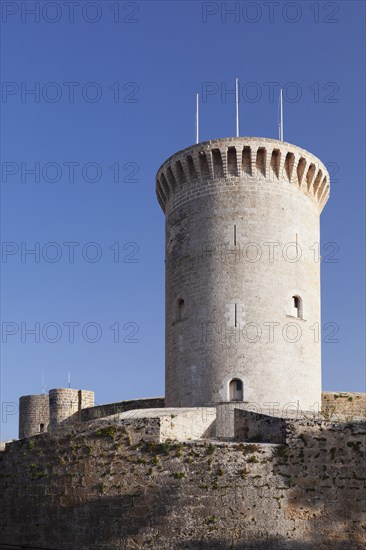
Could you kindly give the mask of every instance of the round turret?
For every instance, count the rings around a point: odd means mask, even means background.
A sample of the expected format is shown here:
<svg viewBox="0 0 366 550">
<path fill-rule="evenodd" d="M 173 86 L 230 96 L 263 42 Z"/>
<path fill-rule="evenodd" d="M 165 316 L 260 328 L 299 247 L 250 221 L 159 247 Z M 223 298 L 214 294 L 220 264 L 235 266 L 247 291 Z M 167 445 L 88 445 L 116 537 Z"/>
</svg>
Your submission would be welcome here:
<svg viewBox="0 0 366 550">
<path fill-rule="evenodd" d="M 49 420 L 49 403 L 48 394 L 42 394 L 38 395 L 29 395 L 20 397 L 19 402 L 19 439 L 29 437 L 47 431 Z"/>
<path fill-rule="evenodd" d="M 81 409 L 89 407 L 94 405 L 94 392 L 86 390 L 80 390 L 68 388 L 58 388 L 49 391 L 49 400 L 50 422 L 49 426 L 51 430 L 61 423 L 66 421 L 70 422 L 79 421 Z"/>
<path fill-rule="evenodd" d="M 49 395 L 50 419 L 50 429 L 54 428 L 58 424 L 78 413 L 79 409 L 79 401 L 78 390 L 67 388 L 61 388 L 59 389 L 54 389 L 50 390 Z"/>
<path fill-rule="evenodd" d="M 321 387 L 319 217 L 329 195 L 329 175 L 324 165 L 310 153 L 291 144 L 271 139 L 241 137 L 214 140 L 197 144 L 175 154 L 162 165 L 157 174 L 157 198 L 166 216 L 166 406 L 195 406 L 210 405 L 225 401 L 242 401 L 264 407 L 300 406 L 304 411 L 320 405 Z"/>
</svg>

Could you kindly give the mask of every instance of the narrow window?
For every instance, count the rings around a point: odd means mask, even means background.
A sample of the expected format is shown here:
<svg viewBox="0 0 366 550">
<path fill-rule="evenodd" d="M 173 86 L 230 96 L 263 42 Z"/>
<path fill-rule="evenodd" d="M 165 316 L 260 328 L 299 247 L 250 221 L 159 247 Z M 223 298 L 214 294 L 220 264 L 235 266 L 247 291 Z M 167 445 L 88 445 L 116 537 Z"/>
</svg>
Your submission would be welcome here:
<svg viewBox="0 0 366 550">
<path fill-rule="evenodd" d="M 292 297 L 293 303 L 293 316 L 300 319 L 303 319 L 303 315 L 302 300 L 299 296 L 294 296 Z"/>
<path fill-rule="evenodd" d="M 237 243 L 236 230 L 236 225 L 234 225 L 234 229 L 233 236 L 234 245 L 235 247 Z"/>
<path fill-rule="evenodd" d="M 44 427 L 45 427 L 43 423 L 41 423 L 40 426 L 40 433 L 43 433 L 44 431 Z"/>
<path fill-rule="evenodd" d="M 181 297 L 177 302 L 177 306 L 176 319 L 177 321 L 181 321 L 184 317 L 184 310 L 185 304 L 183 299 Z"/>
<path fill-rule="evenodd" d="M 232 401 L 243 401 L 243 383 L 241 380 L 237 379 L 232 379 L 229 384 L 229 400 Z"/>
<path fill-rule="evenodd" d="M 234 307 L 234 326 L 237 327 L 237 305 L 235 302 Z"/>
</svg>

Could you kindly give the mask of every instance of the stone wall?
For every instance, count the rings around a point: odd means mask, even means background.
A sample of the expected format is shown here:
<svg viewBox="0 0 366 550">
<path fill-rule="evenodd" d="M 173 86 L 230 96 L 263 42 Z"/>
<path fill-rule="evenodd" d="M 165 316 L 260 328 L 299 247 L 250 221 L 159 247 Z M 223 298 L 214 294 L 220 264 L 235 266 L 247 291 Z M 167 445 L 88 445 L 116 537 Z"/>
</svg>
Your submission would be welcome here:
<svg viewBox="0 0 366 550">
<path fill-rule="evenodd" d="M 85 422 L 109 416 L 131 410 L 140 409 L 161 408 L 165 406 L 165 401 L 163 397 L 158 397 L 154 398 L 147 398 L 123 401 L 119 402 L 105 404 L 83 409 L 81 412 L 81 421 Z"/>
<path fill-rule="evenodd" d="M 303 411 L 292 406 L 287 406 L 280 409 L 274 407 L 274 404 L 268 404 L 266 408 L 261 408 L 257 403 L 243 402 L 225 402 L 217 405 L 216 426 L 216 437 L 222 440 L 233 440 L 237 434 L 235 432 L 234 418 L 237 410 L 240 410 L 255 413 L 252 417 L 248 415 L 248 422 L 251 417 L 253 426 L 251 429 L 253 438 L 255 433 L 259 433 L 258 428 L 258 423 L 262 423 L 265 419 L 276 417 L 287 418 L 299 418 L 304 417 L 311 419 L 316 419 L 319 415 L 318 410 L 310 411 Z"/>
<path fill-rule="evenodd" d="M 135 550 L 139 549 L 180 550 L 276 549 L 299 550 L 360 550 L 365 548 L 365 423 L 343 423 L 303 420 L 288 421 L 286 436 L 288 445 L 255 444 L 203 441 L 179 443 L 174 441 L 156 442 L 152 433 L 149 440 L 132 443 L 126 426 L 116 424 L 115 419 L 109 421 L 96 421 L 79 425 L 79 432 L 71 424 L 68 431 L 48 433 L 8 444 L 5 451 L 0 454 L 0 537 L 3 544 L 58 550 Z"/>
<path fill-rule="evenodd" d="M 225 402 L 217 405 L 216 426 L 216 434 L 217 438 L 224 440 L 233 439 L 235 434 L 234 429 L 234 418 L 235 410 L 252 410 L 257 411 L 256 407 L 251 407 L 251 405 L 246 403 L 236 402 Z"/>
<path fill-rule="evenodd" d="M 117 429 L 123 426 L 132 444 L 138 444 L 141 440 L 148 441 L 154 441 L 158 443 L 175 440 L 181 442 L 189 440 L 204 439 L 215 437 L 215 428 L 216 408 L 198 408 L 167 408 L 159 409 L 140 409 L 127 411 L 98 420 L 96 425 L 100 426 L 103 429 L 108 426 L 112 425 Z M 68 428 L 65 424 L 62 429 Z"/>
<path fill-rule="evenodd" d="M 89 408 L 94 406 L 95 400 L 95 396 L 94 391 L 81 389 L 80 391 L 79 389 L 79 402 L 80 410 L 82 410 L 85 408 Z"/>
<path fill-rule="evenodd" d="M 338 415 L 342 415 L 347 417 L 351 420 L 354 418 L 366 418 L 366 393 L 348 392 L 322 392 L 322 410 L 325 417 L 331 418 Z"/>
<path fill-rule="evenodd" d="M 239 441 L 250 441 L 282 444 L 286 442 L 286 428 L 287 424 L 285 418 L 274 417 L 243 410 L 235 409 L 234 414 L 234 438 Z"/>
<path fill-rule="evenodd" d="M 210 438 L 215 437 L 216 431 L 216 408 L 203 407 L 192 409 L 166 409 L 171 412 L 169 416 L 164 416 L 161 420 L 161 441 L 172 440 L 184 441 L 205 438 Z"/>
</svg>

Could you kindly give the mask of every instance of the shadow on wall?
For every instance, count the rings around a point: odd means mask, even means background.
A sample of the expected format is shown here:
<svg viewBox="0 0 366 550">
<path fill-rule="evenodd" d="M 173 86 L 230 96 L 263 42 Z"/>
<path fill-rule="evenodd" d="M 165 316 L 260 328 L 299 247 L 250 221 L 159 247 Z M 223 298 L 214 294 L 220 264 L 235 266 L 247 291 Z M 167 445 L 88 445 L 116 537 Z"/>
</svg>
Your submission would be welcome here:
<svg viewBox="0 0 366 550">
<path fill-rule="evenodd" d="M 175 546 L 177 550 L 261 550 L 315 550 L 330 550 L 329 542 L 324 542 L 323 544 L 320 542 L 306 542 L 290 540 L 289 541 L 272 538 L 265 540 L 255 540 L 248 542 L 240 542 L 233 540 L 231 542 L 223 541 L 219 539 L 197 540 Z M 331 542 L 331 550 L 343 550 L 347 548 L 352 548 L 356 550 L 357 546 L 346 546 L 344 542 Z"/>
<path fill-rule="evenodd" d="M 12 473 L 12 484 L 7 478 L 0 479 L 9 502 L 0 515 L 3 530 L 9 543 L 51 550 L 121 548 L 121 541 L 143 548 L 190 550 L 266 549 L 271 550 L 360 550 L 365 548 L 363 521 L 365 468 L 364 463 L 365 424 L 307 424 L 306 420 L 292 424 L 289 445 L 275 445 L 266 463 L 258 445 L 251 453 L 258 453 L 259 460 L 243 452 L 244 446 L 189 445 L 149 442 L 140 447 L 130 446 L 128 433 L 119 431 L 113 425 L 93 426 L 92 438 L 66 433 L 63 440 L 54 440 L 50 449 L 49 435 L 39 436 L 36 443 L 16 442 L 2 455 L 2 461 L 15 460 L 9 465 L 18 472 L 23 488 L 25 471 L 30 489 L 20 495 Z M 81 469 L 88 475 L 87 485 L 75 490 L 75 475 L 79 481 Z M 239 473 L 235 468 L 237 459 L 247 471 Z M 297 528 L 289 533 L 300 540 L 293 540 L 286 534 L 293 526 Z M 267 517 L 269 513 L 275 523 L 268 527 Z M 53 499 L 44 499 L 46 492 L 53 495 Z M 259 481 L 263 472 L 268 472 L 266 479 Z M 47 460 L 37 468 L 36 460 Z M 54 454 L 54 443 L 58 443 L 58 453 Z M 251 515 L 255 516 L 257 522 L 251 523 Z M 109 495 L 106 490 L 117 493 Z M 23 461 L 18 465 L 20 455 Z"/>
</svg>

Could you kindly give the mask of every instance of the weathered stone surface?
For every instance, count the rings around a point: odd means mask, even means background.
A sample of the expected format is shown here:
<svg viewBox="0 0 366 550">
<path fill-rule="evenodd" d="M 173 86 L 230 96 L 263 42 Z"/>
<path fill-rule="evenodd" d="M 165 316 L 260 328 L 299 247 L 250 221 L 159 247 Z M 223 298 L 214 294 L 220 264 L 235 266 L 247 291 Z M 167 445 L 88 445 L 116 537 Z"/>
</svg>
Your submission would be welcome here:
<svg viewBox="0 0 366 550">
<path fill-rule="evenodd" d="M 49 423 L 49 398 L 47 394 L 40 394 L 38 395 L 29 395 L 20 397 L 19 402 L 19 438 L 29 437 L 42 431 L 47 431 Z"/>
<path fill-rule="evenodd" d="M 89 407 L 81 410 L 81 420 L 85 422 L 96 419 L 131 410 L 141 409 L 160 408 L 164 407 L 165 403 L 164 397 L 158 397 L 154 398 L 147 398 L 128 400 Z"/>
<path fill-rule="evenodd" d="M 282 408 L 292 405 L 304 410 L 321 409 L 320 264 L 317 248 L 319 241 L 319 215 L 329 195 L 329 175 L 325 167 L 316 157 L 294 145 L 271 139 L 250 137 L 215 139 L 197 144 L 173 155 L 159 169 L 156 180 L 157 195 L 166 217 L 166 405 L 176 407 L 214 405 L 231 399 L 229 386 L 232 380 L 240 380 L 244 386 L 241 401 L 255 403 L 262 408 L 269 404 Z M 299 308 L 294 311 L 294 296 L 299 300 Z"/>
<path fill-rule="evenodd" d="M 330 419 L 339 416 L 343 416 L 348 418 L 349 421 L 357 418 L 366 418 L 366 393 L 354 392 L 322 392 L 322 411 L 324 416 Z"/>
<path fill-rule="evenodd" d="M 81 418 L 81 409 L 94 406 L 94 392 L 87 390 L 80 390 L 68 388 L 51 389 L 48 394 L 22 396 L 19 400 L 19 439 L 31 436 L 54 429 L 60 424 L 64 422 L 78 422 Z"/>
<path fill-rule="evenodd" d="M 239 441 L 251 441 L 282 444 L 286 442 L 286 431 L 287 423 L 284 418 L 272 417 L 268 415 L 264 415 L 255 413 L 254 412 L 236 409 L 234 413 L 234 438 Z"/>
<path fill-rule="evenodd" d="M 53 432 L 8 444 L 5 451 L 1 453 L 0 488 L 2 495 L 0 513 L 1 543 L 59 550 L 182 549 L 291 549 L 299 550 L 360 549 L 365 547 L 365 423 L 346 423 L 297 419 L 287 421 L 286 445 L 220 442 L 209 440 L 178 442 L 141 441 L 135 445 L 130 441 L 136 426 L 122 424 L 115 419 L 79 424 L 61 432 Z M 130 420 L 143 423 L 143 417 Z"/>
</svg>

